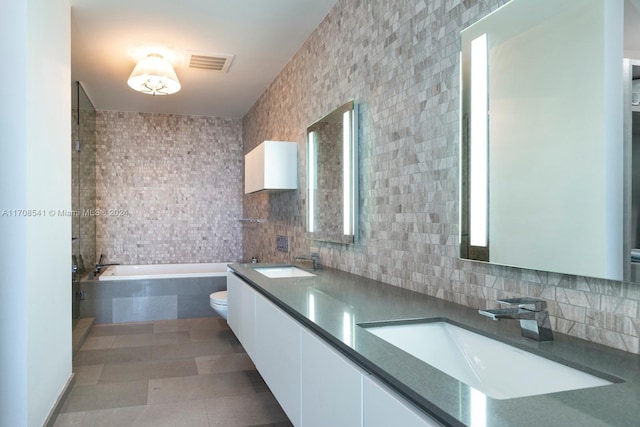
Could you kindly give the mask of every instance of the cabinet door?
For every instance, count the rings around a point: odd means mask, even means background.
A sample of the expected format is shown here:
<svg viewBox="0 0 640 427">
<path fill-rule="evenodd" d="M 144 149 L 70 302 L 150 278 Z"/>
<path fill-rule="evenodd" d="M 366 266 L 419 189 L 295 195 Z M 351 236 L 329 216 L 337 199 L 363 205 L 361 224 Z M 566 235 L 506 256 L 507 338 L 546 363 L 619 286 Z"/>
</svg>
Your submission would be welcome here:
<svg viewBox="0 0 640 427">
<path fill-rule="evenodd" d="M 337 427 L 354 427 L 362 425 L 362 371 L 337 351 L 308 331 L 302 329 L 302 427 L 324 427 L 328 426 Z M 402 425 L 393 423 L 386 425 Z"/>
<path fill-rule="evenodd" d="M 373 379 L 368 376 L 364 378 L 363 397 L 363 414 L 365 427 L 385 427 L 392 426 L 415 427 L 438 427 L 442 424 L 440 424 L 417 409 L 412 407 L 412 405 L 401 397 Z"/>
<path fill-rule="evenodd" d="M 301 328 L 297 322 L 261 295 L 256 294 L 256 356 L 252 359 L 263 378 L 293 424 L 299 427 L 300 423 L 300 336 Z"/>
<path fill-rule="evenodd" d="M 245 349 L 248 355 L 253 359 L 255 352 L 255 299 L 256 291 L 236 275 L 228 271 L 227 276 L 228 306 L 228 324 Z"/>
</svg>

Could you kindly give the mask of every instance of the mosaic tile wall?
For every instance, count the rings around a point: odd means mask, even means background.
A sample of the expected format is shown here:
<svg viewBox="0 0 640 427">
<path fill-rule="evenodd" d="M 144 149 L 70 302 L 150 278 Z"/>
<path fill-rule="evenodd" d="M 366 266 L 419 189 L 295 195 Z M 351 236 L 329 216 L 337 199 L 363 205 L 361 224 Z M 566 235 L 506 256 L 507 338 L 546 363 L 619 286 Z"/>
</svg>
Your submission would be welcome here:
<svg viewBox="0 0 640 427">
<path fill-rule="evenodd" d="M 97 117 L 97 207 L 100 211 L 97 220 L 97 252 L 105 254 L 105 261 L 127 264 L 183 263 L 240 261 L 242 257 L 242 244 L 240 218 L 242 214 L 242 189 L 243 157 L 240 119 L 225 119 L 208 117 L 99 111 Z"/>
<path fill-rule="evenodd" d="M 305 238 L 305 190 L 273 194 L 255 194 L 244 197 L 245 216 L 264 218 L 267 222 L 244 227 L 245 254 L 266 261 L 290 261 L 293 255 L 318 250 L 325 265 L 476 308 L 494 307 L 496 298 L 531 295 L 542 297 L 548 301 L 554 327 L 557 331 L 635 353 L 640 353 L 640 285 L 482 264 L 458 259 L 459 31 L 505 2 L 497 0 L 339 0 L 334 8 L 263 94 L 243 120 L 244 152 L 248 152 L 265 139 L 299 141 L 299 180 L 301 189 L 305 189 L 305 127 L 351 98 L 359 102 L 360 168 L 360 240 L 353 246 L 311 242 Z M 274 248 L 277 234 L 289 235 L 290 253 L 280 253 Z"/>
</svg>

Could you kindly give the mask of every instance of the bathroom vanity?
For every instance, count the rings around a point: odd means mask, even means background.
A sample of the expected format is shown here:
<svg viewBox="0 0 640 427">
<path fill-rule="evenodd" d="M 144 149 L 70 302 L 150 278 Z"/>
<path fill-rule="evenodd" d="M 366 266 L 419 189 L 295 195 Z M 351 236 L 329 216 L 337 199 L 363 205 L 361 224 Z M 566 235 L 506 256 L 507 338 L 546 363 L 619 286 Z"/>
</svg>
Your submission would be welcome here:
<svg viewBox="0 0 640 427">
<path fill-rule="evenodd" d="M 229 324 L 295 426 L 385 426 L 392 425 L 415 426 L 460 425 L 483 426 L 543 425 L 620 426 L 633 425 L 640 417 L 640 356 L 620 351 L 556 333 L 554 341 L 542 343 L 522 337 L 517 322 L 507 321 L 496 322 L 481 316 L 473 309 L 333 269 L 308 270 L 312 275 L 294 274 L 270 278 L 253 268 L 269 269 L 269 264 L 230 264 L 228 276 Z M 559 362 L 561 366 L 601 380 L 601 384 L 552 393 L 527 388 L 527 381 L 553 382 L 564 375 L 545 374 L 534 370 L 529 379 L 524 372 L 521 379 L 508 372 L 509 361 L 503 362 L 505 376 L 523 384 L 515 397 L 484 393 L 402 350 L 369 330 L 372 325 L 385 325 L 392 321 L 415 322 L 415 320 L 451 324 L 471 332 L 476 336 L 495 339 L 501 344 L 507 344 L 513 351 L 543 357 L 548 363 Z"/>
</svg>

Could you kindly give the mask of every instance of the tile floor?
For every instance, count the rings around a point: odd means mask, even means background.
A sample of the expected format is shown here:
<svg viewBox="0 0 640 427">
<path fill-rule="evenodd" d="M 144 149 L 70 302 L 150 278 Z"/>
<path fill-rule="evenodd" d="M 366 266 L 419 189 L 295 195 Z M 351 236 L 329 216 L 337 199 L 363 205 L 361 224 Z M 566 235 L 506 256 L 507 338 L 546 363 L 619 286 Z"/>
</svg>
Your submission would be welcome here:
<svg viewBox="0 0 640 427">
<path fill-rule="evenodd" d="M 75 384 L 56 421 L 55 427 L 98 426 L 172 426 L 204 427 L 223 426 L 292 426 L 286 416 L 260 376 L 244 350 L 223 319 L 216 317 L 119 324 L 103 324 L 95 326 L 74 358 Z"/>
</svg>

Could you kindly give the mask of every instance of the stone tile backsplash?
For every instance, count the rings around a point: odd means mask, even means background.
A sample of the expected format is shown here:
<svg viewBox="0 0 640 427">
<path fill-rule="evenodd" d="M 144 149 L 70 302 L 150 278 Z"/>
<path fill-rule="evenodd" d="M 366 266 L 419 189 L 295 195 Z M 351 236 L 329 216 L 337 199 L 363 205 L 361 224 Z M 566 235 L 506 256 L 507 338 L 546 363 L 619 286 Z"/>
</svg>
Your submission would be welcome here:
<svg viewBox="0 0 640 427">
<path fill-rule="evenodd" d="M 262 261 L 290 261 L 294 255 L 318 250 L 325 265 L 476 308 L 494 307 L 496 298 L 529 295 L 547 299 L 555 331 L 640 354 L 640 285 L 485 264 L 459 259 L 458 193 L 459 181 L 459 31 L 506 2 L 502 0 L 340 0 L 324 20 L 261 96 L 242 121 L 244 154 L 265 140 L 299 141 L 299 190 L 272 194 L 252 194 L 244 197 L 244 217 L 267 219 L 264 223 L 244 225 L 242 235 L 246 257 L 256 256 Z M 311 242 L 305 236 L 305 151 L 305 127 L 351 98 L 359 104 L 360 170 L 360 239 L 352 246 Z M 289 235 L 290 253 L 276 252 L 275 239 L 278 234 Z"/>
<path fill-rule="evenodd" d="M 135 264 L 214 262 L 242 261 L 242 238 L 241 233 L 243 162 L 241 119 L 227 119 L 195 116 L 99 111 L 97 115 L 97 140 L 96 165 L 97 207 L 102 213 L 97 219 L 97 252 L 105 254 L 107 262 Z"/>
</svg>

